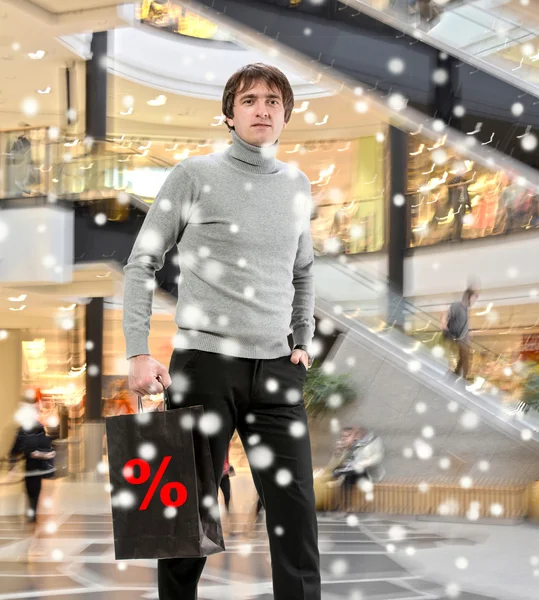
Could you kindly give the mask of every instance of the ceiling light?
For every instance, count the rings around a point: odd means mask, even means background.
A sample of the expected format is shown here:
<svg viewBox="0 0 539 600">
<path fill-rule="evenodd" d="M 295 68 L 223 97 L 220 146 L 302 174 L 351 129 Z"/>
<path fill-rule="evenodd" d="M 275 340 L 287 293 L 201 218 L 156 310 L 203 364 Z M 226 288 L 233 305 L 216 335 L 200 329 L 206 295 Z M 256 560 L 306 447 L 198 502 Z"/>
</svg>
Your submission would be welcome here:
<svg viewBox="0 0 539 600">
<path fill-rule="evenodd" d="M 17 308 L 9 308 L 10 311 L 21 311 L 25 309 L 26 307 L 26 305 L 22 305 L 21 307 Z"/>
<path fill-rule="evenodd" d="M 26 294 L 22 294 L 18 297 L 9 297 L 8 300 L 12 302 L 23 302 L 27 297 L 27 295 Z"/>
<path fill-rule="evenodd" d="M 151 106 L 161 106 L 165 104 L 168 98 L 164 95 L 158 95 L 156 98 L 148 101 L 147 104 Z"/>
<path fill-rule="evenodd" d="M 301 108 L 294 108 L 293 111 L 295 113 L 300 113 L 305 112 L 308 108 L 310 103 L 308 102 L 310 101 L 303 101 L 300 107 Z"/>
<path fill-rule="evenodd" d="M 483 316 L 489 314 L 493 306 L 493 304 L 492 302 L 487 305 L 486 309 L 480 312 L 476 313 L 476 316 Z"/>
<path fill-rule="evenodd" d="M 325 125 L 328 121 L 329 117 L 330 116 L 326 114 L 323 119 L 322 121 L 318 122 L 315 123 L 316 126 Z"/>
<path fill-rule="evenodd" d="M 226 117 L 223 115 L 219 115 L 221 116 L 215 116 L 214 119 L 217 119 L 217 123 L 212 123 L 211 126 L 218 126 L 222 125 L 225 121 Z"/>
<path fill-rule="evenodd" d="M 64 147 L 74 147 L 78 145 L 79 143 L 79 139 L 76 139 L 71 142 L 68 142 L 64 143 Z"/>
<path fill-rule="evenodd" d="M 51 91 L 51 87 L 49 86 L 44 89 L 38 89 L 37 92 L 39 94 L 49 94 Z"/>
<path fill-rule="evenodd" d="M 28 57 L 31 59 L 35 60 L 39 60 L 45 57 L 46 53 L 46 52 L 42 50 L 38 50 L 37 52 L 33 53 L 28 53 Z"/>
<path fill-rule="evenodd" d="M 186 159 L 190 154 L 190 150 L 186 148 L 182 151 L 182 152 L 174 154 L 173 159 L 179 161 Z"/>
<path fill-rule="evenodd" d="M 77 305 L 75 303 L 71 305 L 66 307 L 59 307 L 59 310 L 64 311 L 70 311 L 74 310 Z"/>
<path fill-rule="evenodd" d="M 111 272 L 110 271 L 102 275 L 98 274 L 95 276 L 98 278 L 106 278 L 110 276 Z"/>
<path fill-rule="evenodd" d="M 133 107 L 129 107 L 127 111 L 121 111 L 119 115 L 126 116 L 133 114 Z"/>
</svg>

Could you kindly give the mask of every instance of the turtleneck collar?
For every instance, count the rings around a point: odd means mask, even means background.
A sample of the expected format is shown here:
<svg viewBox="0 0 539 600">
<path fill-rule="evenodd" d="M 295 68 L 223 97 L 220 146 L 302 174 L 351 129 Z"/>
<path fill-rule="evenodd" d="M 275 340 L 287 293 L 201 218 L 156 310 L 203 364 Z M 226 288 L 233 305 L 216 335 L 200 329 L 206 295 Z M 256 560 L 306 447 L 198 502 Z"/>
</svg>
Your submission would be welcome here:
<svg viewBox="0 0 539 600">
<path fill-rule="evenodd" d="M 226 150 L 224 154 L 227 160 L 231 162 L 236 167 L 251 173 L 268 174 L 276 172 L 276 161 L 275 156 L 278 145 L 278 141 L 273 145 L 264 148 L 252 145 L 240 138 L 234 130 L 230 131 L 233 142 Z"/>
</svg>

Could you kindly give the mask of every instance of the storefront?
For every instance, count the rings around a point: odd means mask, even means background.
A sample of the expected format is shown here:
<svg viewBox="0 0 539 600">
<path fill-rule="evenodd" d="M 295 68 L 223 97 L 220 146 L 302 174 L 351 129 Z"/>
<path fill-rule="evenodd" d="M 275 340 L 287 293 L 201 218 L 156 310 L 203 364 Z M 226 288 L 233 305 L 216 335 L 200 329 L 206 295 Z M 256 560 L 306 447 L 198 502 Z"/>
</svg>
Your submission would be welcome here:
<svg viewBox="0 0 539 600">
<path fill-rule="evenodd" d="M 432 245 L 443 242 L 473 239 L 539 228 L 539 198 L 523 178 L 513 177 L 501 170 L 491 170 L 460 156 L 452 149 L 446 146 L 444 136 L 436 144 L 418 135 L 409 135 L 409 145 L 408 204 L 410 225 L 409 234 L 409 247 Z"/>
</svg>

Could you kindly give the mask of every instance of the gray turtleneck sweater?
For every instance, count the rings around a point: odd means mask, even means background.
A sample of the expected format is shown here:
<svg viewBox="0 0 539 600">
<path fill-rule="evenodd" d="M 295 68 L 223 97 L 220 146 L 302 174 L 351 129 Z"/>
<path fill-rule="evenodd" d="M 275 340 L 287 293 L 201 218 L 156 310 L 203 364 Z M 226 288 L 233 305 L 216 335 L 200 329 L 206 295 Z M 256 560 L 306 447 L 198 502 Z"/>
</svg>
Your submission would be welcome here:
<svg viewBox="0 0 539 600">
<path fill-rule="evenodd" d="M 125 269 L 124 311 L 123 322 L 128 357 L 149 353 L 148 340 L 156 271 L 162 268 L 165 254 L 174 244 L 178 244 L 180 272 L 175 320 L 179 330 L 173 342 L 176 348 L 195 349 L 248 358 L 276 358 L 290 353 L 287 337 L 292 331 L 295 344 L 310 344 L 314 331 L 314 305 L 313 252 L 310 231 L 311 194 L 309 181 L 304 174 L 275 159 L 276 145 L 264 149 L 248 144 L 232 131 L 233 143 L 225 152 L 186 159 L 172 170 L 147 215 Z"/>
</svg>

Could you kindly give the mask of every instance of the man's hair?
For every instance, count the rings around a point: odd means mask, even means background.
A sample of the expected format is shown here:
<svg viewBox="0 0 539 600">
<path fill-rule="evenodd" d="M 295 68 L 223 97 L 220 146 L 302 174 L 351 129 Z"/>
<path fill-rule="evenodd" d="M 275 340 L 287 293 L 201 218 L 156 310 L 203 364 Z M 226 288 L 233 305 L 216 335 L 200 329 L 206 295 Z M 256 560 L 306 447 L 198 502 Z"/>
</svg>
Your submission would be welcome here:
<svg viewBox="0 0 539 600">
<path fill-rule="evenodd" d="M 474 288 L 470 287 L 465 290 L 465 291 L 463 295 L 463 301 L 469 304 L 470 300 L 473 295 L 478 295 L 478 290 Z"/>
<path fill-rule="evenodd" d="M 253 63 L 245 66 L 236 71 L 228 80 L 225 86 L 222 98 L 222 111 L 224 116 L 233 120 L 233 114 L 234 103 L 236 95 L 248 90 L 255 84 L 259 82 L 264 83 L 269 89 L 280 92 L 282 97 L 285 115 L 284 116 L 285 123 L 288 123 L 294 106 L 294 97 L 292 88 L 288 79 L 284 73 L 276 67 L 262 63 Z"/>
</svg>

